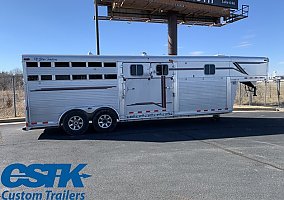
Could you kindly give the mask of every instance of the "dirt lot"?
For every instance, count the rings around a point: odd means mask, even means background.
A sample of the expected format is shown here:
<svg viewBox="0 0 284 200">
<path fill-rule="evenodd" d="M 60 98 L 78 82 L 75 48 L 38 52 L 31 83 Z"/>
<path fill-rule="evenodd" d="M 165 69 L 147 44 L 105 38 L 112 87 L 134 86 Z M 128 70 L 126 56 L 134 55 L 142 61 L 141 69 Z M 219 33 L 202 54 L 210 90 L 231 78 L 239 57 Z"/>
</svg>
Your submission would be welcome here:
<svg viewBox="0 0 284 200">
<path fill-rule="evenodd" d="M 239 87 L 237 91 L 236 99 L 235 100 L 235 104 L 242 105 L 249 105 L 249 104 L 256 106 L 278 106 L 277 86 L 276 82 L 270 81 L 266 83 L 265 82 L 261 82 L 257 83 L 257 96 L 255 96 L 251 95 L 252 96 L 251 103 L 250 103 L 250 93 L 247 88 L 243 85 L 239 85 Z M 284 103 L 284 82 L 281 82 L 280 95 L 280 104 L 283 105 Z"/>
<path fill-rule="evenodd" d="M 0 91 L 1 96 L 0 99 L 0 119 L 15 117 L 13 91 Z M 16 93 L 16 116 L 19 117 L 23 117 L 24 115 L 24 91 L 22 90 L 17 90 Z"/>
<path fill-rule="evenodd" d="M 5 73 L 1 72 L 3 73 L 0 73 L 0 119 L 7 118 L 15 117 L 15 111 L 14 100 L 16 103 L 16 117 L 20 117 L 24 116 L 24 90 L 23 79 L 21 74 L 16 75 L 12 75 Z M 14 96 L 14 92 L 15 90 L 15 94 Z"/>
</svg>

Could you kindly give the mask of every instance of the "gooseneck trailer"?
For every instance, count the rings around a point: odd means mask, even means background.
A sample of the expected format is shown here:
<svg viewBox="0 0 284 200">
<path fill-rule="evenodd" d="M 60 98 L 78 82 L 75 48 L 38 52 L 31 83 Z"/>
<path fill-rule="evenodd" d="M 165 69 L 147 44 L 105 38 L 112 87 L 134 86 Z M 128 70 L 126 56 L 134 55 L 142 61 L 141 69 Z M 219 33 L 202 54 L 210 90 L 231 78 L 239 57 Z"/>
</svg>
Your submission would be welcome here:
<svg viewBox="0 0 284 200">
<path fill-rule="evenodd" d="M 23 62 L 25 89 L 26 111 L 26 129 L 57 127 L 62 126 L 67 133 L 73 135 L 83 134 L 88 128 L 91 123 L 95 130 L 101 132 L 113 131 L 118 122 L 122 122 L 138 120 L 152 120 L 203 115 L 218 115 L 232 112 L 237 88 L 239 82 L 245 84 L 256 92 L 255 82 L 267 79 L 269 59 L 264 57 L 204 56 L 200 57 L 178 56 L 96 56 L 92 55 L 84 56 L 50 55 L 22 55 Z"/>
</svg>

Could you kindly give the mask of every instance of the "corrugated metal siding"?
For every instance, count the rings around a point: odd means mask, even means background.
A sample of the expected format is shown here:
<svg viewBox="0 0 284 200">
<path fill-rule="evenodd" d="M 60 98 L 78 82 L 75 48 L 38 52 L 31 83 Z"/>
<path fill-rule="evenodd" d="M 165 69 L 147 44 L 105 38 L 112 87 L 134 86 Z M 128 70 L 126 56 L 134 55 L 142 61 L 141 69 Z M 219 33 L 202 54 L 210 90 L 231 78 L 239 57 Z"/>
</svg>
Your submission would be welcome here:
<svg viewBox="0 0 284 200">
<path fill-rule="evenodd" d="M 117 80 L 113 81 L 96 81 L 95 86 L 116 86 L 108 89 L 99 89 L 77 90 L 70 90 L 48 91 L 33 91 L 33 89 L 50 88 L 55 88 L 51 85 L 55 83 L 50 83 L 43 86 L 37 85 L 37 87 L 35 88 L 30 87 L 29 97 L 30 101 L 30 106 L 31 120 L 36 122 L 45 121 L 53 121 L 57 122 L 61 114 L 66 111 L 70 109 L 77 108 L 84 106 L 110 106 L 118 110 L 118 93 Z M 57 88 L 61 86 L 63 88 L 90 86 L 92 81 L 82 81 L 81 85 L 79 82 L 75 85 L 74 81 L 60 85 L 57 80 Z"/>
<path fill-rule="evenodd" d="M 178 92 L 179 98 L 179 111 L 182 112 L 189 111 L 204 110 L 219 109 L 219 108 L 223 109 L 227 107 L 227 87 L 226 78 L 219 78 L 183 78 L 179 80 L 179 88 Z"/>
</svg>

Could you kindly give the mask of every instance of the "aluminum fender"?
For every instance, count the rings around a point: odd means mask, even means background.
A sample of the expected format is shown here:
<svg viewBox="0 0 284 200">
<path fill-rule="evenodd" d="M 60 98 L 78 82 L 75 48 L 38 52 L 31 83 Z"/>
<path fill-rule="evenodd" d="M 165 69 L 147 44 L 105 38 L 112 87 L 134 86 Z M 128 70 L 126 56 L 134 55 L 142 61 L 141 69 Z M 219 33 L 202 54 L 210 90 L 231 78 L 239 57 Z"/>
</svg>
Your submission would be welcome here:
<svg viewBox="0 0 284 200">
<path fill-rule="evenodd" d="M 91 115 L 97 111 L 101 109 L 110 109 L 114 111 L 117 115 L 119 121 L 119 115 L 116 109 L 111 106 L 94 106 L 96 107 L 92 106 L 85 106 L 83 107 L 76 107 L 67 109 L 61 114 L 58 121 L 59 126 L 63 116 L 68 112 L 72 110 L 80 110 L 85 112 L 89 115 Z"/>
</svg>

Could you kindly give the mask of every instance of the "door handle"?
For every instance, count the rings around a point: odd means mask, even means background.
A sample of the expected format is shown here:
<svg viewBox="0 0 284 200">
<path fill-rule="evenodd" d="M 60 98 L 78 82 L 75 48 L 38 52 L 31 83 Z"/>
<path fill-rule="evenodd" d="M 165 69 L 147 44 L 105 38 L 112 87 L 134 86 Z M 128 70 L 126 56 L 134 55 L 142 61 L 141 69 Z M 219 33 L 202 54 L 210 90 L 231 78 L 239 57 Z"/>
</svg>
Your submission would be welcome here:
<svg viewBox="0 0 284 200">
<path fill-rule="evenodd" d="M 127 91 L 131 90 L 135 90 L 135 88 L 127 88 Z"/>
</svg>

